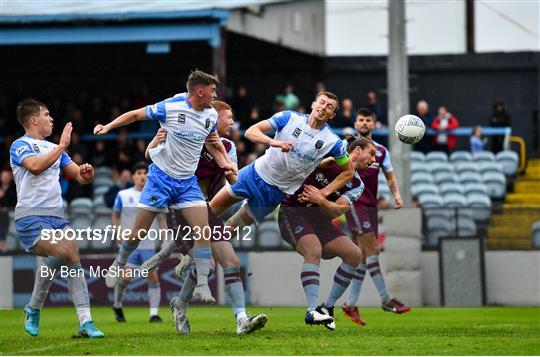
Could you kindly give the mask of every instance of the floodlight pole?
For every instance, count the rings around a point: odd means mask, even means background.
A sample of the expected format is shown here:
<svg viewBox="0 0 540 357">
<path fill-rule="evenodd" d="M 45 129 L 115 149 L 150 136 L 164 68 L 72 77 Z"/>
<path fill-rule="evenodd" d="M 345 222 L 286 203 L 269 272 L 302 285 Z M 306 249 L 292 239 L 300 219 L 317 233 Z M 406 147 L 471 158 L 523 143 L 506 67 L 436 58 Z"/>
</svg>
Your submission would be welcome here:
<svg viewBox="0 0 540 357">
<path fill-rule="evenodd" d="M 411 146 L 400 142 L 394 133 L 394 128 L 397 121 L 401 116 L 409 113 L 409 103 L 408 62 L 406 48 L 405 1 L 397 0 L 389 0 L 388 20 L 389 26 L 389 52 L 387 68 L 388 94 L 388 120 L 389 128 L 388 142 L 395 174 L 399 183 L 400 192 L 406 206 L 411 206 L 410 173 L 410 156 Z"/>
</svg>

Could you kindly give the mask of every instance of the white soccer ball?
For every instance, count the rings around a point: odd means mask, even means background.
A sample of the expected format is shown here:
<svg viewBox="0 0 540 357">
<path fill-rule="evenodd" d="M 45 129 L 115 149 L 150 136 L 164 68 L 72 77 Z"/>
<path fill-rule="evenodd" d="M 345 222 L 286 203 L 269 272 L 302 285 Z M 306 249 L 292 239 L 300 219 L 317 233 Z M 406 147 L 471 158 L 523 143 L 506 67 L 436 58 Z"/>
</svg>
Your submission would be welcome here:
<svg viewBox="0 0 540 357">
<path fill-rule="evenodd" d="M 425 133 L 425 126 L 423 122 L 420 118 L 416 116 L 411 114 L 407 114 L 399 118 L 395 126 L 395 132 L 397 136 L 400 141 L 406 144 L 414 144 L 420 141 L 423 137 Z"/>
</svg>

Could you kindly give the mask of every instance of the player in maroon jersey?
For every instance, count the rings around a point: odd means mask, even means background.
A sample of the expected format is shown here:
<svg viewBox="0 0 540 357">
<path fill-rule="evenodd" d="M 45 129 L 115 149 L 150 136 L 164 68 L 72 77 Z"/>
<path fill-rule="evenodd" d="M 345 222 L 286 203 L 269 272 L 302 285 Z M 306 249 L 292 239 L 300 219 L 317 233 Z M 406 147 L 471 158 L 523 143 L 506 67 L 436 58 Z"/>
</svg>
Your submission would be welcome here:
<svg viewBox="0 0 540 357">
<path fill-rule="evenodd" d="M 322 194 L 320 190 L 326 187 L 341 171 L 335 161 L 320 166 L 309 175 L 297 192 L 293 195 L 289 195 L 282 201 L 279 213 L 279 226 L 283 239 L 289 243 L 304 259 L 301 275 L 302 284 L 307 297 L 308 307 L 305 318 L 306 324 L 324 324 L 328 329 L 335 330 L 335 324 L 333 320 L 333 311 L 335 302 L 343 294 L 350 282 L 356 268 L 362 260 L 362 252 L 342 231 L 332 225 L 332 219 L 348 211 L 361 196 L 364 186 L 357 172 L 368 168 L 375 160 L 376 146 L 371 140 L 364 138 L 351 138 L 347 148 L 352 164 L 357 171 L 355 177 L 346 185 L 326 198 Z M 319 266 L 321 258 L 328 259 L 339 257 L 343 260 L 334 277 L 334 282 L 328 297 L 323 305 L 317 307 L 319 295 Z"/>
<path fill-rule="evenodd" d="M 411 310 L 396 298 L 391 298 L 386 287 L 379 264 L 379 250 L 376 243 L 378 228 L 377 195 L 379 171 L 382 169 L 394 199 L 394 208 L 399 209 L 404 205 L 400 194 L 397 180 L 392 167 L 388 150 L 382 145 L 375 143 L 377 148 L 376 161 L 366 170 L 359 173 L 361 178 L 365 185 L 364 192 L 358 201 L 354 204 L 354 208 L 346 215 L 349 228 L 353 234 L 354 240 L 362 250 L 365 255 L 365 261 L 358 266 L 351 281 L 349 294 L 341 311 L 359 325 L 366 325 L 361 318 L 356 305 L 360 292 L 363 280 L 367 269 L 381 297 L 383 310 L 398 313 L 404 313 Z M 375 123 L 374 113 L 367 109 L 361 109 L 356 113 L 355 126 L 361 137 L 371 138 Z"/>
<path fill-rule="evenodd" d="M 208 207 L 210 232 L 213 257 L 223 267 L 225 282 L 225 291 L 232 305 L 237 322 L 237 334 L 244 334 L 253 332 L 263 327 L 267 320 L 267 315 L 247 316 L 245 306 L 244 289 L 240 274 L 240 261 L 236 255 L 231 241 L 233 237 L 225 231 L 223 221 L 214 215 Z M 180 263 L 175 270 L 178 276 L 182 276 L 182 272 L 189 270 L 191 264 L 192 248 L 195 239 L 205 236 L 205 232 L 185 232 L 182 228 L 190 228 L 181 214 L 169 213 L 167 217 L 168 225 L 174 232 L 180 232 L 175 241 L 169 241 L 164 243 L 161 250 L 151 258 L 141 268 L 151 271 L 168 258 L 177 246 L 183 255 Z M 223 170 L 207 150 L 203 148 L 195 175 L 203 193 L 208 202 L 227 181 L 230 185 L 236 181 L 236 172 Z M 197 283 L 195 270 L 191 268 L 191 271 L 185 279 L 180 294 L 171 301 L 171 309 L 173 313 L 174 325 L 179 334 L 187 334 L 191 331 L 187 315 L 188 303 L 192 300 L 193 291 Z M 230 129 L 234 123 L 232 109 L 227 103 L 220 101 L 215 101 L 211 104 L 218 113 L 217 132 L 226 149 L 231 161 L 237 163 L 235 143 L 223 137 L 230 135 Z M 149 148 L 157 143 L 160 132 L 149 145 Z"/>
</svg>

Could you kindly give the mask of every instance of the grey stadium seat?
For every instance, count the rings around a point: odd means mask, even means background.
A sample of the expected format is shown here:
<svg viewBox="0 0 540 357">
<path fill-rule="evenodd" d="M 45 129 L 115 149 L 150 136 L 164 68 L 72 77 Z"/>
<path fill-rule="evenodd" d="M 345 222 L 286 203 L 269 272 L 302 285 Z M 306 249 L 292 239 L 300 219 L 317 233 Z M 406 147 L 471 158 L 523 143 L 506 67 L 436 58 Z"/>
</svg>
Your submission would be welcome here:
<svg viewBox="0 0 540 357">
<path fill-rule="evenodd" d="M 94 168 L 95 176 L 110 177 L 112 176 L 112 169 L 109 167 L 105 166 L 102 166 Z"/>
<path fill-rule="evenodd" d="M 506 192 L 506 180 L 505 176 L 501 173 L 497 174 L 498 173 L 489 172 L 481 176 L 483 181 L 486 186 L 488 190 L 488 193 L 491 198 L 497 198 L 499 199 L 504 197 Z"/>
<path fill-rule="evenodd" d="M 427 228 L 427 238 L 426 243 L 430 246 L 438 246 L 440 237 L 446 237 L 451 236 L 452 232 L 451 231 L 451 227 L 450 222 L 447 218 L 438 216 L 431 216 L 433 217 L 428 217 L 426 226 Z"/>
<path fill-rule="evenodd" d="M 502 151 L 497 153 L 496 158 L 497 162 L 501 163 L 503 168 L 503 172 L 508 176 L 513 176 L 517 174 L 518 167 L 519 163 L 519 157 L 516 152 L 507 150 L 508 151 Z"/>
<path fill-rule="evenodd" d="M 421 172 L 417 172 L 419 173 L 415 173 L 411 174 L 411 184 L 413 184 L 413 185 L 422 183 L 431 184 L 434 182 L 432 175 L 427 173 Z"/>
<path fill-rule="evenodd" d="M 475 184 L 481 184 L 483 181 L 482 175 L 478 173 L 470 172 L 465 172 L 459 175 L 459 180 L 462 185 Z"/>
<path fill-rule="evenodd" d="M 473 158 L 471 153 L 467 151 L 454 151 L 450 156 L 450 161 L 454 163 L 461 162 L 472 162 Z"/>
<path fill-rule="evenodd" d="M 435 180 L 436 184 L 441 185 L 447 183 L 458 183 L 459 179 L 458 175 L 453 172 L 441 172 L 436 175 L 435 176 Z"/>
<path fill-rule="evenodd" d="M 94 197 L 100 196 L 105 194 L 105 193 L 109 191 L 110 187 L 104 186 L 99 186 L 94 189 Z"/>
<path fill-rule="evenodd" d="M 464 186 L 464 192 L 467 196 L 474 193 L 488 195 L 488 190 L 484 184 L 482 183 L 469 183 L 465 185 Z"/>
<path fill-rule="evenodd" d="M 422 163 L 426 161 L 426 159 L 424 153 L 417 151 L 412 151 L 410 155 L 410 158 L 412 162 L 420 162 Z"/>
<path fill-rule="evenodd" d="M 480 169 L 480 173 L 482 174 L 490 172 L 499 173 L 504 173 L 503 170 L 503 165 L 497 162 L 481 162 L 479 165 Z"/>
<path fill-rule="evenodd" d="M 469 162 L 459 162 L 454 165 L 456 173 L 461 174 L 467 172 L 479 173 L 480 172 L 479 167 L 477 163 Z"/>
<path fill-rule="evenodd" d="M 439 194 L 439 187 L 433 184 L 421 183 L 420 184 L 412 185 L 411 187 L 411 191 L 412 195 L 417 197 L 423 194 Z"/>
<path fill-rule="evenodd" d="M 483 152 L 479 152 L 474 155 L 473 158 L 475 162 L 495 162 L 495 156 L 492 152 L 486 151 L 481 151 Z"/>
<path fill-rule="evenodd" d="M 463 195 L 464 193 L 464 188 L 461 184 L 451 183 L 445 183 L 439 186 L 440 194 L 444 196 L 445 195 L 452 193 L 453 194 L 458 194 Z"/>
<path fill-rule="evenodd" d="M 424 163 L 414 162 L 412 162 L 410 168 L 411 175 L 412 173 L 421 172 L 427 173 L 429 174 L 431 172 L 429 166 Z"/>
<path fill-rule="evenodd" d="M 69 214 L 72 219 L 77 216 L 84 216 L 88 215 L 92 213 L 92 208 L 93 204 L 91 199 L 89 198 L 82 197 L 80 198 L 76 198 L 72 200 L 69 206 Z"/>
<path fill-rule="evenodd" d="M 283 241 L 281 238 L 281 234 L 279 230 L 279 227 L 277 222 L 273 220 L 265 220 L 258 226 L 257 231 L 257 236 L 258 242 L 261 247 L 278 247 L 282 246 Z"/>
<path fill-rule="evenodd" d="M 449 220 L 453 231 L 457 233 L 458 236 L 473 236 L 477 233 L 477 228 L 475 222 L 471 218 L 467 218 L 459 216 L 457 220 L 453 219 Z"/>
<path fill-rule="evenodd" d="M 426 156 L 426 162 L 430 163 L 435 162 L 446 162 L 448 161 L 448 157 L 446 153 L 441 151 L 431 151 L 433 152 L 429 152 Z"/>
<path fill-rule="evenodd" d="M 96 188 L 96 187 L 103 186 L 110 187 L 114 185 L 114 182 L 108 177 L 98 177 L 100 178 L 96 178 L 93 182 L 93 187 Z"/>
<path fill-rule="evenodd" d="M 434 162 L 430 164 L 431 170 L 432 175 L 436 176 L 438 173 L 445 172 L 450 172 L 448 173 L 454 172 L 454 168 L 453 165 L 447 162 Z"/>
<path fill-rule="evenodd" d="M 540 248 L 540 221 L 537 221 L 533 223 L 532 228 L 532 239 L 533 247 L 538 248 Z"/>
<path fill-rule="evenodd" d="M 106 204 L 103 195 L 102 196 L 98 196 L 94 198 L 93 203 L 93 207 L 106 207 Z"/>
<path fill-rule="evenodd" d="M 484 221 L 488 220 L 491 215 L 491 210 L 492 204 L 488 194 L 472 193 L 467 195 L 467 206 L 471 209 L 474 221 Z"/>
</svg>

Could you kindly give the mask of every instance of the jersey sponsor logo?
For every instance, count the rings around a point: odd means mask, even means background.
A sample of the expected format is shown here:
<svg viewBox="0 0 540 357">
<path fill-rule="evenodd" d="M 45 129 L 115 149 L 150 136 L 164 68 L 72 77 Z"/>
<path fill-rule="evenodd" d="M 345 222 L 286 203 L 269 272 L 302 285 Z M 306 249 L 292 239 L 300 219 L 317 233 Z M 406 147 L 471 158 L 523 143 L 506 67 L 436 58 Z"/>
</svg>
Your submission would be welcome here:
<svg viewBox="0 0 540 357">
<path fill-rule="evenodd" d="M 317 172 L 315 176 L 316 181 L 320 184 L 324 186 L 327 186 L 329 183 L 328 179 L 325 177 L 323 173 L 319 172 Z"/>
<path fill-rule="evenodd" d="M 186 133 L 176 132 L 177 131 L 173 132 L 173 134 L 174 136 L 179 138 L 181 139 L 192 140 L 196 141 L 201 142 L 205 141 L 206 137 L 202 135 L 197 134 L 192 132 Z"/>
<path fill-rule="evenodd" d="M 317 149 L 321 149 L 324 144 L 324 141 L 320 140 L 318 140 L 315 144 L 315 148 Z"/>
<path fill-rule="evenodd" d="M 35 152 L 38 153 L 40 152 L 40 150 L 37 144 L 33 143 L 32 145 Z"/>
<path fill-rule="evenodd" d="M 299 225 L 300 226 L 296 226 L 294 231 L 296 235 L 297 234 L 298 234 L 302 232 L 304 228 L 303 226 Z"/>
<path fill-rule="evenodd" d="M 206 121 L 205 126 L 207 130 L 210 126 L 210 118 L 207 118 Z"/>
<path fill-rule="evenodd" d="M 185 115 L 184 113 L 180 113 L 179 115 L 178 113 L 178 123 L 181 124 L 185 124 Z"/>
<path fill-rule="evenodd" d="M 302 131 L 300 128 L 295 128 L 294 132 L 292 134 L 293 137 L 298 138 Z"/>
<path fill-rule="evenodd" d="M 16 150 L 16 155 L 20 157 L 22 153 L 27 152 L 25 151 L 29 151 L 29 148 L 26 146 L 22 146 L 24 147 L 21 147 L 17 149 Z"/>
<path fill-rule="evenodd" d="M 306 161 L 313 162 L 317 161 L 316 160 L 315 158 L 303 153 L 299 150 L 293 147 L 294 148 L 290 151 L 292 156 L 294 156 Z"/>
</svg>

